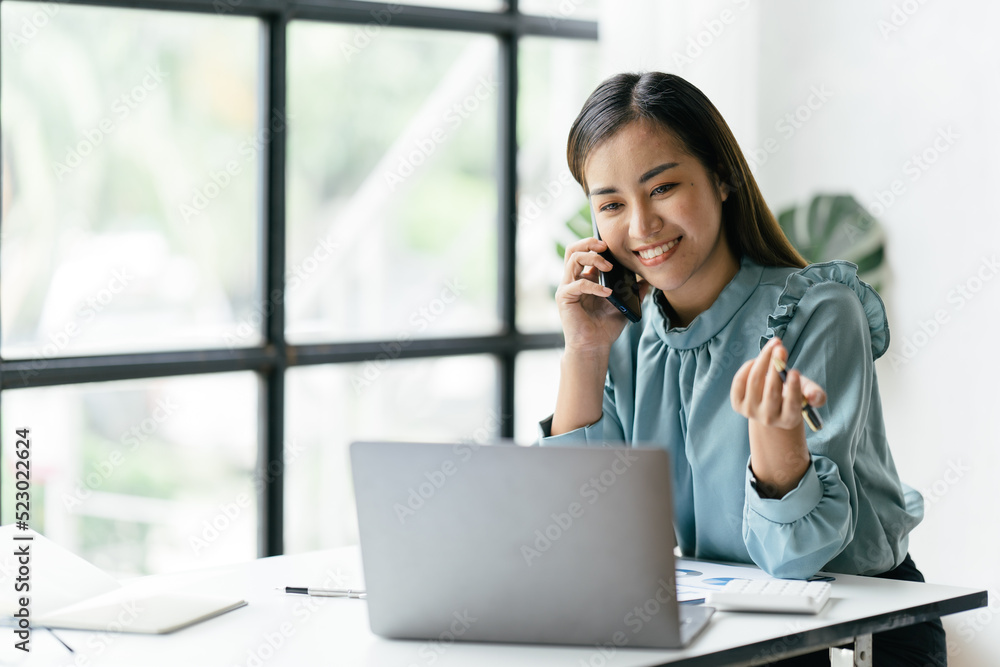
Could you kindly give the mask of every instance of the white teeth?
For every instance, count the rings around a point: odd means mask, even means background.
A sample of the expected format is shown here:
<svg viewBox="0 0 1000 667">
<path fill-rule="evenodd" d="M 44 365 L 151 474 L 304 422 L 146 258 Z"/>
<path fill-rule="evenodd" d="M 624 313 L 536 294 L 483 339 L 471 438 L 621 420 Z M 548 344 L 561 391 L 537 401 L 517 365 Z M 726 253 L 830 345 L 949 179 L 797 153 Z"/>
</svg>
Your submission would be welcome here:
<svg viewBox="0 0 1000 667">
<path fill-rule="evenodd" d="M 652 249 L 643 250 L 638 253 L 643 259 L 652 259 L 663 254 L 673 248 L 680 240 L 679 238 Z"/>
</svg>

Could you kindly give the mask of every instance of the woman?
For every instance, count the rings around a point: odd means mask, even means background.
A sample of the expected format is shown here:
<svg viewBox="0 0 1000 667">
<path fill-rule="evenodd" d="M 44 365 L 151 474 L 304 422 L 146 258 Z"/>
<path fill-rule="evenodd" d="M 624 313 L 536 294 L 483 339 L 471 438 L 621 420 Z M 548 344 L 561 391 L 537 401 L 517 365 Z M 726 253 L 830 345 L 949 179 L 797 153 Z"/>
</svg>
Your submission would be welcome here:
<svg viewBox="0 0 1000 667">
<path fill-rule="evenodd" d="M 922 517 L 922 497 L 900 483 L 886 440 L 874 363 L 886 350 L 889 336 L 883 303 L 873 289 L 858 279 L 855 266 L 841 261 L 808 266 L 789 243 L 767 207 L 735 139 L 719 112 L 699 90 L 678 76 L 654 73 L 617 75 L 603 82 L 585 103 L 569 134 L 567 162 L 590 199 L 602 241 L 591 237 L 567 247 L 564 277 L 556 295 L 566 343 L 554 416 L 542 423 L 542 445 L 658 443 L 672 452 L 677 540 L 685 556 L 756 564 L 774 576 L 806 579 L 820 570 L 923 581 L 907 552 L 908 534 Z M 876 664 L 946 665 L 944 633 L 939 620 L 874 636 Z M 606 298 L 612 292 L 597 283 L 598 271 L 611 269 L 605 249 L 640 279 L 643 319 L 631 325 Z M 820 411 L 826 426 L 815 432 L 804 429 L 803 399 Z M 826 664 L 825 652 L 781 664 Z M 774 366 L 784 361 L 790 370 L 784 384 Z"/>
</svg>

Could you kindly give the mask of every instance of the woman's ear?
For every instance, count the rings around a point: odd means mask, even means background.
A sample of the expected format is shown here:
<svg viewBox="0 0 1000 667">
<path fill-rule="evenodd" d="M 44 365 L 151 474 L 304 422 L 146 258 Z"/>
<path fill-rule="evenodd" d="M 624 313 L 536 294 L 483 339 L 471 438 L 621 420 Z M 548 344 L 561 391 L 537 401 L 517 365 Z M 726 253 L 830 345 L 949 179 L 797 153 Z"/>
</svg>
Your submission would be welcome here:
<svg viewBox="0 0 1000 667">
<path fill-rule="evenodd" d="M 732 171 L 725 169 L 723 164 L 719 163 L 716 167 L 714 174 L 721 201 L 726 201 L 729 195 L 738 189 L 738 177 L 734 175 Z"/>
<path fill-rule="evenodd" d="M 726 182 L 716 173 L 715 177 L 717 187 L 721 201 L 726 201 L 730 193 L 734 189 Z"/>
</svg>

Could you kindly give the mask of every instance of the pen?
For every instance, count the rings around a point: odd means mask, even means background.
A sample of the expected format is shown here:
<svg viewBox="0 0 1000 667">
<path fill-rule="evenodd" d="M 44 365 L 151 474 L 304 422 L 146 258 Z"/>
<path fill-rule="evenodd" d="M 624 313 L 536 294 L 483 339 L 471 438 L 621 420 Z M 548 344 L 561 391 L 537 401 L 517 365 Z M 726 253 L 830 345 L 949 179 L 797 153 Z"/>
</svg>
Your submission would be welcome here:
<svg viewBox="0 0 1000 667">
<path fill-rule="evenodd" d="M 359 599 L 363 599 L 367 597 L 366 591 L 358 589 L 326 589 L 298 587 L 285 587 L 284 592 L 290 594 L 299 594 L 312 596 L 329 597 L 338 597 Z"/>
<path fill-rule="evenodd" d="M 67 644 L 56 634 L 52 628 L 45 627 L 45 629 L 61 644 L 71 653 L 75 653 L 74 649 L 73 649 Z"/>
<path fill-rule="evenodd" d="M 809 404 L 807 399 L 803 396 L 802 409 L 803 417 L 813 432 L 820 430 L 823 426 L 822 421 L 815 409 Z M 785 362 L 781 359 L 777 358 L 773 358 L 773 365 L 778 372 L 779 376 L 783 383 L 786 382 L 787 374 Z"/>
</svg>

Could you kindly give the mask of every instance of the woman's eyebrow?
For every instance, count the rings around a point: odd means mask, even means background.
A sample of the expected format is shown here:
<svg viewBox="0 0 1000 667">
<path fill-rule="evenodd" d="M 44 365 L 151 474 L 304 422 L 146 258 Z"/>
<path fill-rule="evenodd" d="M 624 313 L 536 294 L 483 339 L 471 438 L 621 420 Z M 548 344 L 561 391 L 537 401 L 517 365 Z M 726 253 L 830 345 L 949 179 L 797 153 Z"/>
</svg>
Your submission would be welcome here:
<svg viewBox="0 0 1000 667">
<path fill-rule="evenodd" d="M 646 182 L 663 172 L 679 165 L 681 163 L 673 162 L 667 162 L 653 168 L 641 175 L 638 182 L 641 184 Z M 596 195 L 614 194 L 618 192 L 617 188 L 613 187 L 604 187 L 602 188 L 595 188 L 588 193 L 589 198 Z"/>
<path fill-rule="evenodd" d="M 639 179 L 639 183 L 641 184 L 653 178 L 664 171 L 680 165 L 676 162 L 670 162 L 668 163 L 664 163 L 644 173 Z"/>
</svg>

